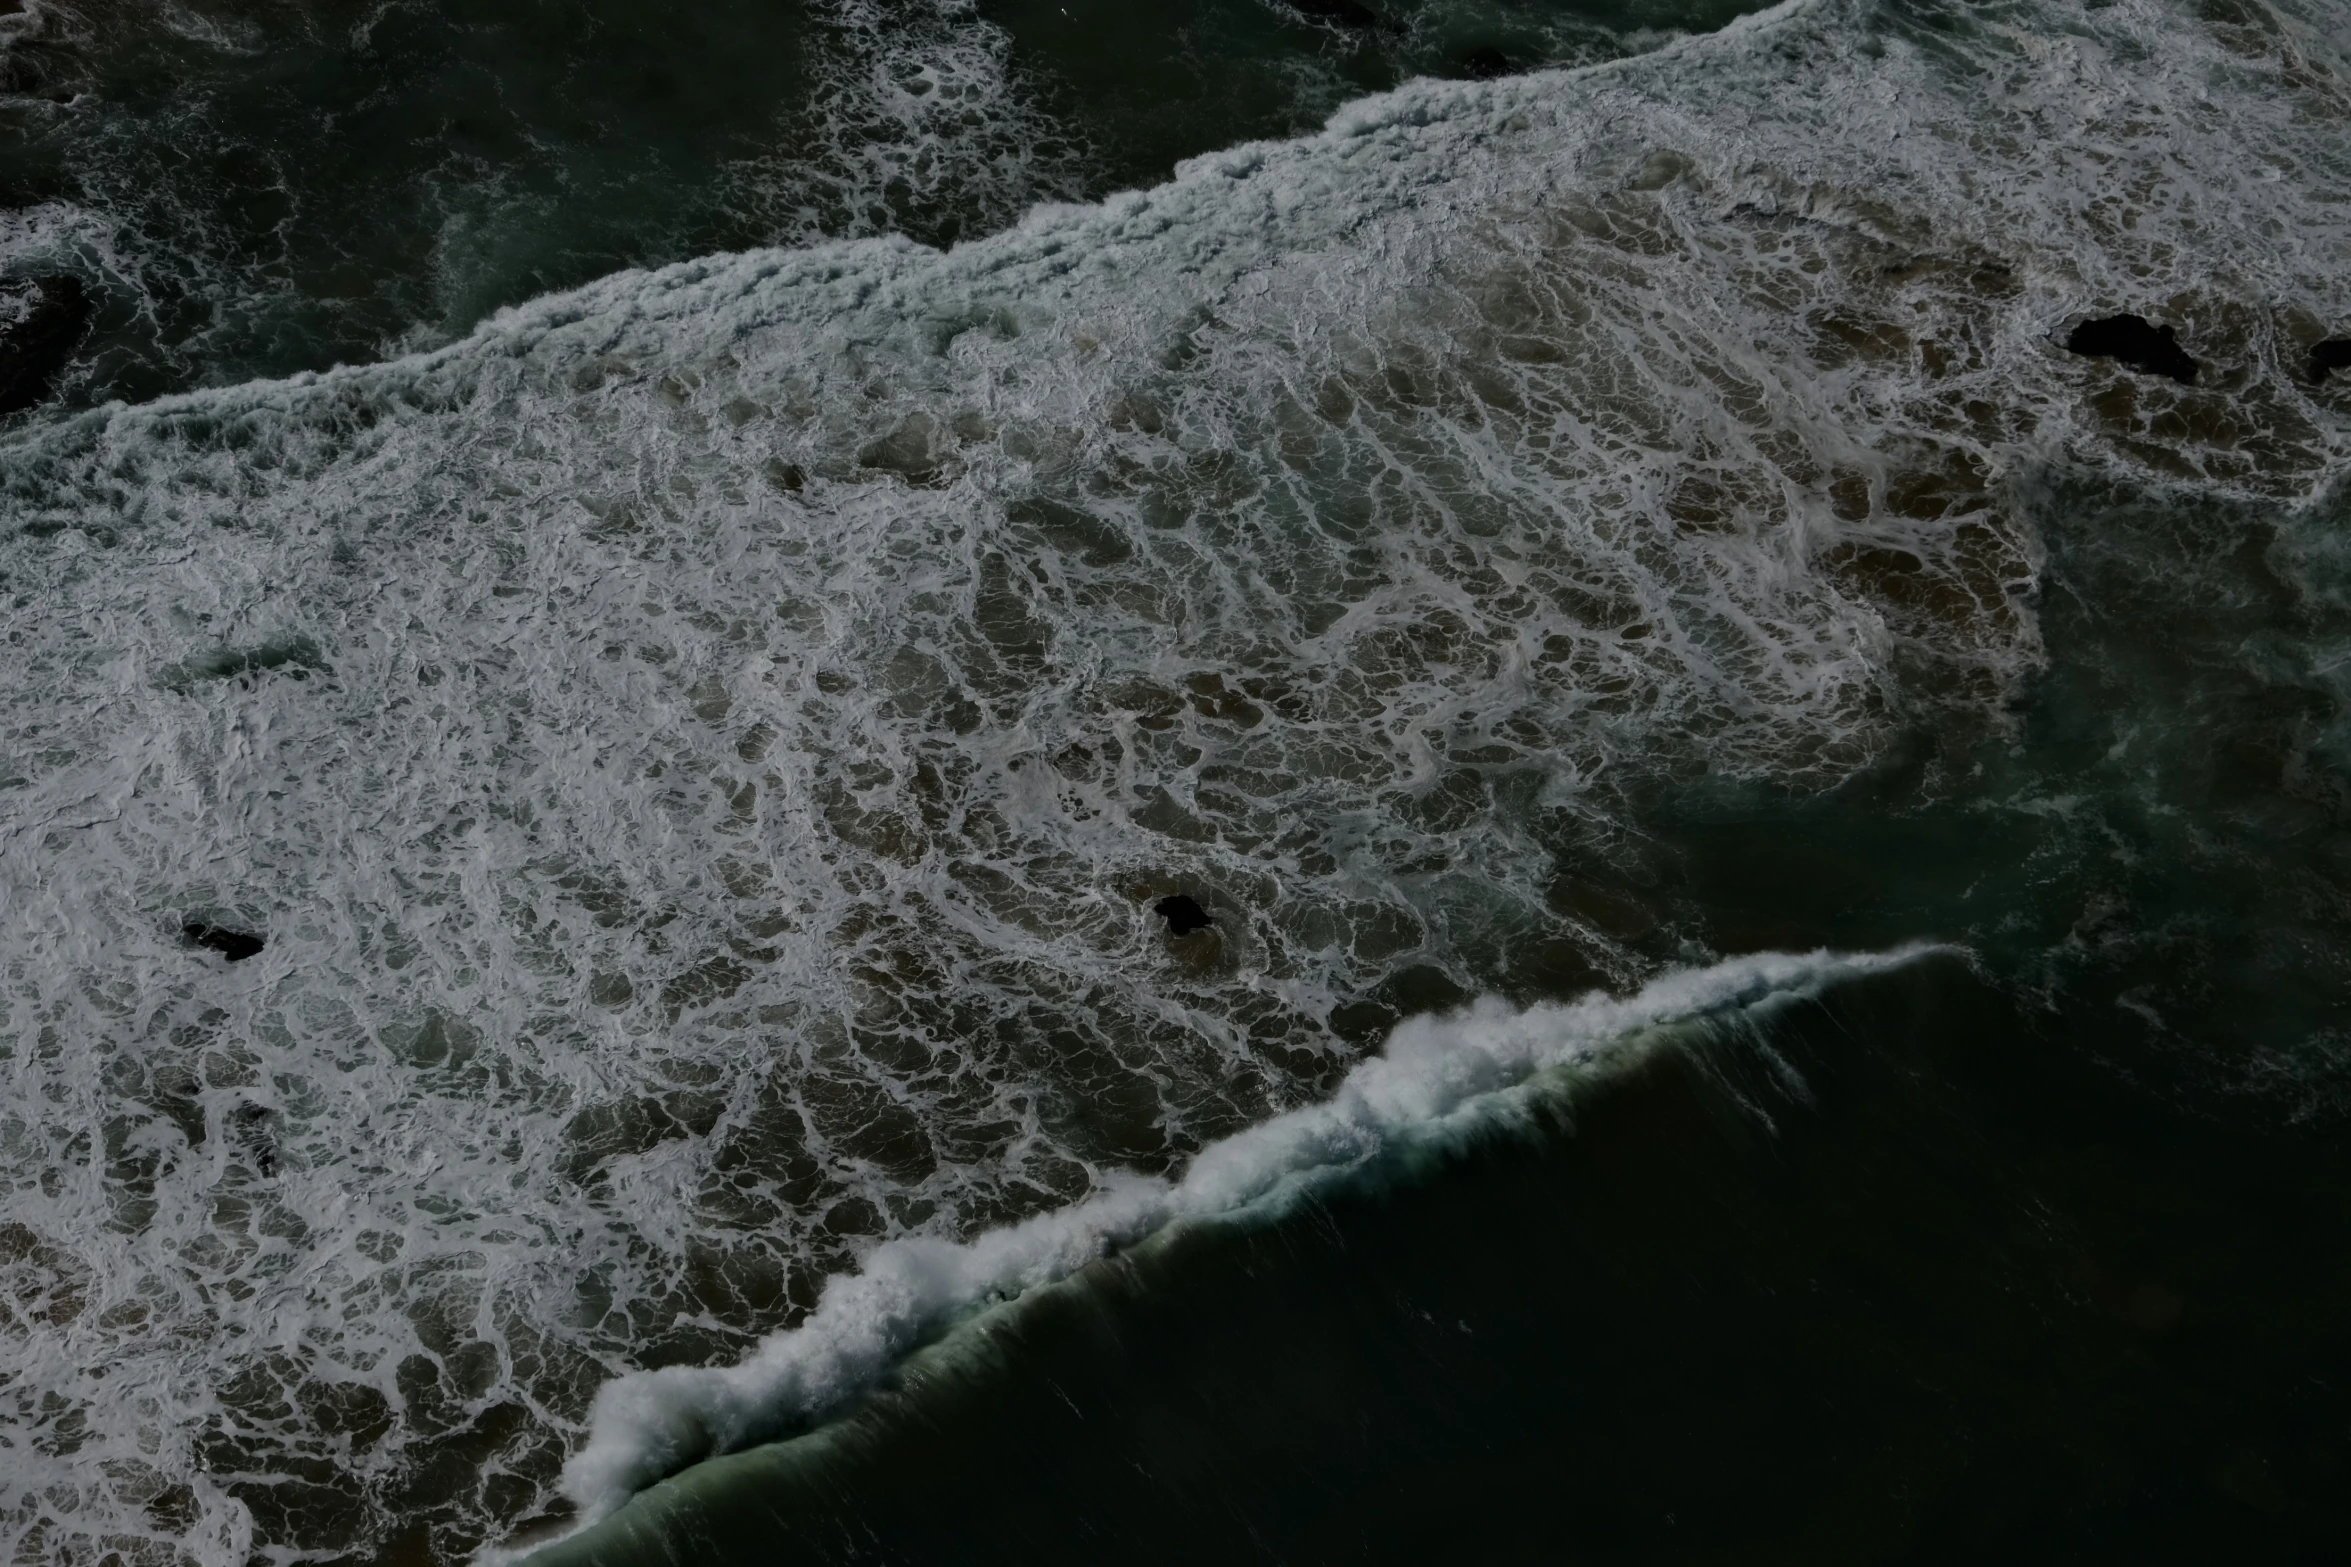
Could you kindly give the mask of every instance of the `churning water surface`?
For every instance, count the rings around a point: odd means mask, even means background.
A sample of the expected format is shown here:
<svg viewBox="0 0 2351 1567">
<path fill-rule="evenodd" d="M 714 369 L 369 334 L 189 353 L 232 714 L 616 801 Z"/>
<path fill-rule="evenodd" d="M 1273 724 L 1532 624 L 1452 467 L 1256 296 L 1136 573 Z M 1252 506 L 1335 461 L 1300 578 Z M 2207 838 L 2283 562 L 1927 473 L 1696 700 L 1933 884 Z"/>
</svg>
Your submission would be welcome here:
<svg viewBox="0 0 2351 1567">
<path fill-rule="evenodd" d="M 824 1420 L 958 1321 L 1180 1221 L 1288 1223 L 1303 1199 L 1508 1133 L 1669 1056 L 1732 1052 L 1763 1076 L 1725 1101 L 1776 1126 L 1827 1068 L 1773 1029 L 1922 966 L 2180 1117 L 2250 1116 L 2278 1139 L 2331 1137 L 2344 1109 L 2346 576 L 2340 523 L 2351 381 L 2315 373 L 2313 345 L 2350 328 L 2351 31 L 2338 5 L 1796 2 L 1767 12 L 1206 4 L 1135 25 L 1108 7 L 252 7 L 27 5 L 2 18 L 0 271 L 83 279 L 94 313 L 50 400 L 0 432 L 0 1075 L 0 1531 L 17 1561 L 445 1560 L 601 1515 L 685 1463 Z M 2065 351 L 2075 324 L 2124 311 L 2170 324 L 2199 369 L 2187 383 Z M 2257 1503 L 2282 1484 L 2233 1448 L 2205 1466 Z"/>
</svg>

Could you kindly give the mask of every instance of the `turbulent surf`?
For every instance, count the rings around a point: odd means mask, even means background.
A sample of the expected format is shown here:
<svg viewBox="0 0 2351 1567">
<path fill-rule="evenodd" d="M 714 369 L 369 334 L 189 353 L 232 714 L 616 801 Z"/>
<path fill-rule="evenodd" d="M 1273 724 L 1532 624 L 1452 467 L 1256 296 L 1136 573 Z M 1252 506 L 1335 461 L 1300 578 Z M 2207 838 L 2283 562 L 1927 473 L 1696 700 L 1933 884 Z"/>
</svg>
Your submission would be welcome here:
<svg viewBox="0 0 2351 1567">
<path fill-rule="evenodd" d="M 905 34 L 833 16 L 794 113 L 806 146 L 727 158 L 705 209 L 662 208 L 598 264 L 757 231 L 773 243 L 574 281 L 459 245 L 404 259 L 274 373 L 283 277 L 206 276 L 247 315 L 97 317 L 121 348 L 0 434 L 0 980 L 0 1534 L 16 1562 L 324 1560 L 407 1548 L 443 1560 L 612 1502 L 682 1461 L 816 1415 L 973 1301 L 1047 1279 L 1173 1215 L 1224 1208 L 1236 1148 L 1288 1172 L 1445 1039 L 1568 1019 L 1580 1050 L 1780 972 L 1671 886 L 1666 803 L 1750 785 L 1814 797 L 1912 756 L 1931 800 L 1974 788 L 2048 669 L 2046 522 L 2074 486 L 2268 519 L 2313 603 L 2335 604 L 2327 519 L 2351 438 L 2351 379 L 2310 374 L 2314 345 L 2346 329 L 2351 70 L 2334 6 L 1800 1 L 1699 32 L 1576 34 L 1552 68 L 1347 97 L 1319 131 L 1205 150 L 1160 182 L 1095 199 L 1075 109 L 1019 69 L 1018 34 L 951 12 Z M 0 262 L 163 288 L 114 216 L 58 194 L 0 216 Z M 2127 311 L 2172 328 L 2193 380 L 2067 351 L 2071 329 Z M 1950 939 L 2017 930 L 2024 885 L 1935 913 Z M 1470 24 L 1430 10 L 1396 73 L 1439 68 Z M 2297 1035 L 2230 1080 L 2313 1082 Z M 932 1282 L 825 1351 L 844 1316 L 918 1273 Z M 2335 624 L 2321 615 L 2286 661 L 2316 690 Z M 1300 58 L 1369 45 L 1283 12 Z M 5 29 L 111 25 L 37 0 Z M 1450 1089 L 1379 1123 L 1439 1121 L 1466 1100 Z M 1554 1062 L 1522 1040 L 1480 1090 Z M 1179 935 L 1154 906 L 1180 895 L 1202 918 Z"/>
</svg>

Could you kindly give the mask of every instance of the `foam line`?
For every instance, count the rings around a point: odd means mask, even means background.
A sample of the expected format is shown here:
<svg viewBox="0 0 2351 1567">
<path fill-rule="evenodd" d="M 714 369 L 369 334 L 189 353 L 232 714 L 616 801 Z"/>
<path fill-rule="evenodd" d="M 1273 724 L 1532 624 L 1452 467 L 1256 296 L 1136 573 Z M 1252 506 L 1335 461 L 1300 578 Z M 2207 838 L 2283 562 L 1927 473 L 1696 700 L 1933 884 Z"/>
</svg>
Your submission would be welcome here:
<svg viewBox="0 0 2351 1567">
<path fill-rule="evenodd" d="M 1457 1013 L 1411 1018 L 1393 1030 L 1384 1053 L 1358 1064 L 1328 1100 L 1280 1115 L 1204 1149 L 1178 1182 L 1130 1176 L 1079 1203 L 962 1241 L 908 1237 L 879 1246 L 856 1272 L 831 1279 L 814 1311 L 800 1326 L 771 1336 L 736 1366 L 631 1372 L 607 1384 L 595 1398 L 590 1439 L 565 1467 L 564 1488 L 590 1523 L 685 1464 L 767 1438 L 829 1411 L 870 1386 L 891 1364 L 971 1308 L 1065 1278 L 1089 1262 L 1177 1221 L 1236 1215 L 1392 1155 L 1492 1123 L 1518 1108 L 1514 1090 L 1554 1068 L 1592 1075 L 1629 1065 L 1655 1047 L 1661 1027 L 1739 1011 L 1752 1012 L 1812 997 L 1833 981 L 1882 972 L 1944 948 L 1914 946 L 1877 954 L 1756 954 L 1666 974 L 1625 999 L 1596 992 L 1574 1002 L 1517 1008 L 1488 997 Z"/>
</svg>

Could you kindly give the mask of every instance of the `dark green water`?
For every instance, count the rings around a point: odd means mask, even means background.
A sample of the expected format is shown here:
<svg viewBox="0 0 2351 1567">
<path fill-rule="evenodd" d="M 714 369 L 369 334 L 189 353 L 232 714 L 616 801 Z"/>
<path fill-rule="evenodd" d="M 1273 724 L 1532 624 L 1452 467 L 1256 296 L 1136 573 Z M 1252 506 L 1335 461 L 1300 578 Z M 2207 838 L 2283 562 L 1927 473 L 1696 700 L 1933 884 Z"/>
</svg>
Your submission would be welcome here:
<svg viewBox="0 0 2351 1567">
<path fill-rule="evenodd" d="M 1846 988 L 1752 1038 L 1717 1040 L 1581 1100 L 1536 1139 L 1497 1140 L 1409 1183 L 1343 1192 L 1269 1227 L 1205 1226 L 981 1321 L 949 1361 L 911 1366 L 898 1387 L 825 1434 L 715 1462 L 644 1497 L 598 1534 L 539 1562 L 755 1562 L 2047 1561 L 2331 1561 L 2347 1530 L 2351 1271 L 2335 1238 L 2351 1218 L 2344 1148 L 2240 1113 L 2197 1114 L 2119 1081 L 2087 1052 L 2132 1049 L 2102 1010 L 2032 1017 L 1955 962 Z"/>
<path fill-rule="evenodd" d="M 1707 30 L 1753 6 L 1733 1 L 1386 6 L 1376 27 L 1351 26 L 1248 0 L 1186 0 L 1140 13 L 1107 0 L 969 5 L 937 0 L 735 0 L 658 10 L 606 0 L 508 0 L 468 6 L 290 1 L 196 7 L 42 5 L 6 48 L 0 83 L 0 210 L 64 205 L 0 270 L 74 270 L 99 291 L 99 336 L 66 384 L 73 402 L 96 402 L 357 363 L 459 336 L 491 311 L 620 270 L 743 248 L 890 232 L 940 246 L 1005 227 L 1038 200 L 1081 200 L 1163 179 L 1181 157 L 1316 126 L 1343 102 L 1420 74 L 1466 74 L 1482 49 L 1520 68 L 1613 56 L 1669 30 Z"/>
<path fill-rule="evenodd" d="M 2001 741 L 1960 746 L 1920 733 L 1882 768 L 1831 795 L 1789 799 L 1699 787 L 1656 804 L 1630 881 L 1581 895 L 1659 914 L 1650 942 L 1727 952 L 1962 938 L 1971 953 L 1848 984 L 1770 1021 L 1716 1027 L 1623 1080 L 1561 1093 L 1531 1131 L 1495 1133 L 1436 1165 L 1375 1164 L 1282 1217 L 1196 1224 L 977 1319 L 835 1426 L 694 1469 L 535 1563 L 1151 1561 L 2332 1561 L 2351 1534 L 2351 1153 L 2341 1123 L 2351 851 L 2336 650 L 2346 648 L 2339 503 L 2306 515 L 2155 504 L 2096 484 L 2053 482 L 2030 501 L 2047 548 L 2047 667 Z"/>
</svg>

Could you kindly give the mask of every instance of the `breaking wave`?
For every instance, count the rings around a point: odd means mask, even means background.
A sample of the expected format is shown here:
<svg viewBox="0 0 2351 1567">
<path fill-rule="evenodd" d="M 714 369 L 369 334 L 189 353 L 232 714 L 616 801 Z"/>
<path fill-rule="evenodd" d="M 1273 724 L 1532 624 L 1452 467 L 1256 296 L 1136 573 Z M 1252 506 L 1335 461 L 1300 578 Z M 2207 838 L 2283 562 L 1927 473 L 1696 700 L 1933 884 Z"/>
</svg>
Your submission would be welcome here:
<svg viewBox="0 0 2351 1567">
<path fill-rule="evenodd" d="M 2299 373 L 2309 343 L 2344 316 L 2346 97 L 2331 35 L 2280 10 L 2198 19 L 2160 0 L 1975 9 L 1798 3 L 1631 61 L 1487 83 L 1418 83 L 1344 109 L 1321 136 L 1195 159 L 1171 181 L 941 253 L 898 238 L 714 257 L 518 306 L 429 355 L 54 419 L 0 437 L 8 659 L 0 669 L 0 1326 L 0 1538 L 17 1559 L 67 1561 L 119 1542 L 221 1562 L 354 1551 L 412 1525 L 461 1550 L 551 1506 L 599 1386 L 641 1365 L 749 1367 L 621 1380 L 571 1483 L 599 1505 L 674 1460 L 826 1398 L 958 1308 L 1198 1203 L 1239 1201 L 1404 1085 L 1431 1041 L 1486 1029 L 1498 1043 L 1443 1059 L 1527 1066 L 1576 1008 L 1407 1025 L 1386 1064 L 1357 1065 L 1391 1024 L 1477 994 L 1634 993 L 1692 959 L 1635 820 L 1645 791 L 1704 776 L 1837 783 L 1908 731 L 1996 733 L 2039 661 L 2038 547 L 2008 488 L 2019 466 L 2052 460 L 2212 495 L 2294 501 L 2343 472 L 2343 395 Z M 2192 385 L 2135 379 L 2051 340 L 2069 320 L 2125 308 L 2161 315 L 2209 370 Z M 1213 929 L 1172 939 L 1149 911 L 1174 891 L 1197 898 Z M 262 943 L 236 963 L 191 929 Z"/>
<path fill-rule="evenodd" d="M 1352 1069 L 1329 1100 L 1275 1117 L 1203 1149 L 1181 1178 L 1116 1180 L 1078 1204 L 961 1241 L 909 1236 L 876 1248 L 855 1272 L 833 1278 L 806 1322 L 769 1338 L 735 1367 L 668 1368 L 621 1377 L 598 1392 L 588 1442 L 566 1465 L 564 1487 L 590 1522 L 685 1463 L 786 1431 L 861 1392 L 905 1352 L 976 1306 L 1064 1278 L 1095 1259 L 1178 1220 L 1232 1216 L 1271 1207 L 1320 1182 L 1367 1170 L 1524 1115 L 1523 1088 L 1539 1074 L 1565 1072 L 1580 1082 L 1633 1065 L 1664 1039 L 1672 1026 L 1738 1011 L 1758 1017 L 1840 980 L 1883 971 L 1936 949 L 1920 948 L 1882 955 L 1754 955 L 1660 977 L 1633 996 L 1514 1008 L 1491 998 L 1454 1015 L 1418 1017 L 1398 1027 L 1381 1053 Z"/>
</svg>

